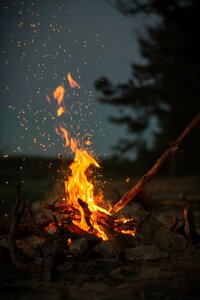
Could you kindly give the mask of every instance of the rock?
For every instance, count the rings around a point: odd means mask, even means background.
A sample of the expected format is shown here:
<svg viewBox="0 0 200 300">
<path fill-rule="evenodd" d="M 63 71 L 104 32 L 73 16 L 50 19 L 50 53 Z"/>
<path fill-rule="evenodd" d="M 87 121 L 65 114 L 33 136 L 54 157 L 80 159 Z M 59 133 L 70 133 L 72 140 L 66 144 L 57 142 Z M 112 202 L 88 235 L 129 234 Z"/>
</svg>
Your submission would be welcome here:
<svg viewBox="0 0 200 300">
<path fill-rule="evenodd" d="M 155 261 L 166 258 L 169 256 L 168 254 L 153 246 L 148 246 L 142 245 L 134 248 L 126 249 L 125 252 L 125 257 L 130 260 L 146 260 Z"/>
<path fill-rule="evenodd" d="M 0 245 L 0 267 L 4 267 L 3 266 L 5 267 L 11 264 L 11 260 L 9 251 L 7 247 L 3 246 Z"/>
<path fill-rule="evenodd" d="M 136 246 L 135 236 L 131 235 L 132 234 L 117 233 L 117 235 L 116 236 L 122 246 L 122 247 L 127 248 L 132 248 Z"/>
<path fill-rule="evenodd" d="M 94 247 L 93 250 L 98 253 L 104 258 L 111 258 L 116 256 L 116 252 L 115 252 L 113 247 L 112 242 L 108 241 L 103 241 L 102 243 Z"/>
<path fill-rule="evenodd" d="M 1 238 L 0 241 L 0 246 L 7 247 L 8 249 L 8 243 L 7 239 L 8 241 L 7 237 L 5 238 Z"/>
<path fill-rule="evenodd" d="M 70 254 L 72 254 L 74 256 L 78 256 L 84 253 L 88 248 L 88 244 L 86 239 L 84 238 L 80 238 L 82 239 L 75 240 L 74 239 L 69 247 Z"/>
<path fill-rule="evenodd" d="M 42 256 L 42 252 L 41 247 L 43 244 L 45 240 L 42 238 L 35 235 L 32 235 L 20 240 L 16 240 L 16 242 L 18 249 L 22 251 L 26 256 L 30 258 L 35 259 L 41 256 Z"/>
<path fill-rule="evenodd" d="M 161 223 L 155 218 L 150 215 L 148 217 L 144 219 L 141 223 L 138 224 L 138 228 L 135 235 L 136 239 L 137 245 L 153 245 L 157 247 L 161 250 L 165 251 L 169 253 L 182 251 L 187 248 L 188 243 L 184 237 L 171 232 Z"/>
</svg>

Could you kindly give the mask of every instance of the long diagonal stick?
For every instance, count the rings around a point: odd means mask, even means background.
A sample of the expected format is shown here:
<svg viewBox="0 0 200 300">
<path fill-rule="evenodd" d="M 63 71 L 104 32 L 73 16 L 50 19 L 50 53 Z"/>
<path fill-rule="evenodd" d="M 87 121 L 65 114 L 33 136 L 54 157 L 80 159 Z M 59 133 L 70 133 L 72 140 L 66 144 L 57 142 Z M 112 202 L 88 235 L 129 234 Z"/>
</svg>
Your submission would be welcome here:
<svg viewBox="0 0 200 300">
<path fill-rule="evenodd" d="M 180 146 L 183 142 L 189 135 L 195 126 L 196 127 L 200 122 L 200 112 L 188 125 L 175 142 L 171 142 L 169 147 L 163 154 L 156 162 L 154 165 L 140 180 L 126 193 L 124 195 L 113 207 L 111 213 L 114 214 L 116 213 L 124 207 L 130 200 L 134 198 L 143 187 L 150 182 L 159 170 L 163 164 L 169 157 L 177 152 Z"/>
</svg>

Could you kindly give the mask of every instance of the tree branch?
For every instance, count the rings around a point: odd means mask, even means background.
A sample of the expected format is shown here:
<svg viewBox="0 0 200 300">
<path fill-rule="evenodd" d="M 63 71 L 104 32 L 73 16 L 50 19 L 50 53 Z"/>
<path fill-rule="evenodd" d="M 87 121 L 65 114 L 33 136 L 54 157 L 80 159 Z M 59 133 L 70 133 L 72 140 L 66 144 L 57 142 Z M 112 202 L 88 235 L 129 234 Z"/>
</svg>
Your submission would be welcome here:
<svg viewBox="0 0 200 300">
<path fill-rule="evenodd" d="M 169 147 L 163 154 L 156 162 L 152 168 L 137 182 L 135 186 L 132 187 L 130 191 L 129 191 L 116 203 L 112 209 L 111 213 L 114 214 L 116 213 L 124 207 L 129 201 L 133 199 L 144 186 L 150 182 L 157 173 L 164 163 L 170 156 L 175 154 L 178 150 L 180 146 L 183 142 L 190 134 L 194 127 L 196 127 L 200 122 L 200 112 L 188 125 L 175 142 L 171 142 Z"/>
</svg>

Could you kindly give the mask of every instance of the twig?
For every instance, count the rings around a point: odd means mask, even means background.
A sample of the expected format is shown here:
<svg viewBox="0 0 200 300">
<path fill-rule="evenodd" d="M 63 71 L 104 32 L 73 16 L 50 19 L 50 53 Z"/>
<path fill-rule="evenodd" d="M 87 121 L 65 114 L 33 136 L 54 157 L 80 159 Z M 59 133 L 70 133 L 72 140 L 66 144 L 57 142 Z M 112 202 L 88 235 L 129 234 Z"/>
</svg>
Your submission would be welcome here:
<svg viewBox="0 0 200 300">
<path fill-rule="evenodd" d="M 171 142 L 170 146 L 156 162 L 152 168 L 137 182 L 135 186 L 132 187 L 130 191 L 129 191 L 121 198 L 119 202 L 116 203 L 112 209 L 111 213 L 114 214 L 116 213 L 124 207 L 130 200 L 134 198 L 143 187 L 150 182 L 157 173 L 164 163 L 170 156 L 175 154 L 178 150 L 180 146 L 183 142 L 189 135 L 195 126 L 196 127 L 200 122 L 200 112 L 188 125 L 175 142 Z"/>
<path fill-rule="evenodd" d="M 12 222 L 10 230 L 8 237 L 8 245 L 12 262 L 16 268 L 21 269 L 25 267 L 25 266 L 18 256 L 17 252 L 16 239 L 17 232 L 18 226 L 21 220 L 23 214 L 26 207 L 26 203 L 21 201 L 21 190 L 20 185 L 18 185 L 16 186 L 17 192 L 17 197 L 15 205 L 13 211 L 13 215 Z"/>
<path fill-rule="evenodd" d="M 48 238 L 48 234 L 46 234 L 44 230 L 41 229 L 39 225 L 36 221 L 33 214 L 32 207 L 32 202 L 30 201 L 29 200 L 26 204 L 27 210 L 29 215 L 32 222 L 32 224 L 34 228 L 36 233 L 40 236 L 45 239 Z"/>
</svg>

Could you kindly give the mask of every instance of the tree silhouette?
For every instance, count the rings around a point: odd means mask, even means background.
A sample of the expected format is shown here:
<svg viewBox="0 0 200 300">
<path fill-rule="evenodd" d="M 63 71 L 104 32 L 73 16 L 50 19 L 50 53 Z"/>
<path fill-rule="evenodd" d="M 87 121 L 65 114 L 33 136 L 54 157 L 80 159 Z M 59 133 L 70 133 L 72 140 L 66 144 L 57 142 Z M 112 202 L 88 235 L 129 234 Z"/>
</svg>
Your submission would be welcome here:
<svg viewBox="0 0 200 300">
<path fill-rule="evenodd" d="M 113 105 L 119 108 L 124 108 L 124 113 L 121 113 L 119 117 L 111 117 L 111 121 L 119 125 L 122 124 L 126 125 L 129 131 L 129 138 L 120 140 L 116 148 L 122 152 L 127 151 L 131 151 L 133 147 L 137 148 L 139 158 L 147 157 L 150 153 L 155 156 L 166 148 L 169 143 L 169 139 L 175 139 L 186 125 L 200 110 L 200 91 L 199 87 L 200 73 L 200 36 L 199 32 L 200 24 L 200 1 L 190 0 L 186 1 L 171 0 L 161 1 L 157 0 L 135 1 L 128 1 L 118 0 L 116 3 L 117 8 L 126 15 L 132 15 L 142 12 L 148 14 L 156 14 L 162 19 L 158 26 L 149 26 L 147 29 L 148 36 L 139 39 L 140 51 L 145 62 L 132 65 L 132 77 L 127 83 L 114 86 L 107 78 L 101 78 L 95 82 L 95 87 L 102 92 L 103 96 L 99 99 L 101 103 Z M 200 166 L 199 158 L 200 148 L 200 143 L 196 140 L 200 138 L 200 130 L 199 127 L 184 147 L 184 151 L 179 157 L 182 167 L 189 171 L 198 171 Z M 151 150 L 148 146 L 149 138 L 150 134 L 153 138 L 153 146 Z M 150 127 L 154 121 L 158 126 Z"/>
</svg>

